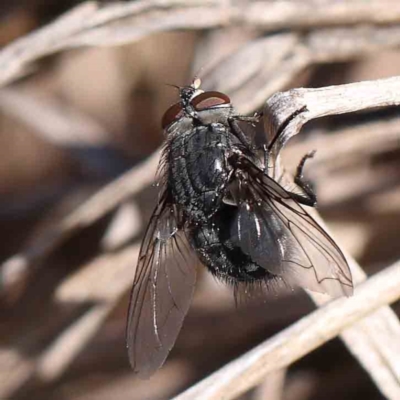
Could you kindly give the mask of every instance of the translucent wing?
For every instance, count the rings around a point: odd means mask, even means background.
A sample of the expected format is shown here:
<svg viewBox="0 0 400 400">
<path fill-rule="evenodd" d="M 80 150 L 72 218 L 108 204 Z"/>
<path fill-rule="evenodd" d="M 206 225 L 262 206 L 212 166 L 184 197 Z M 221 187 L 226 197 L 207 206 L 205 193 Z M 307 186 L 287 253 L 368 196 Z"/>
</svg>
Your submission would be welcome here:
<svg viewBox="0 0 400 400">
<path fill-rule="evenodd" d="M 239 247 L 259 265 L 271 273 L 279 276 L 290 285 L 300 286 L 311 290 L 328 294 L 332 296 L 351 295 L 353 287 L 350 269 L 342 252 L 333 240 L 303 208 L 296 202 L 286 190 L 245 157 L 235 157 L 231 162 L 240 173 L 236 175 L 233 197 L 235 197 L 239 209 L 236 217 L 231 226 L 231 235 L 235 245 Z"/>
<path fill-rule="evenodd" d="M 175 206 L 168 203 L 166 191 L 162 197 L 151 218 L 141 247 L 133 285 L 128 315 L 127 332 L 127 345 L 130 363 L 135 372 L 144 377 L 148 377 L 162 365 L 174 344 L 190 305 L 194 289 L 196 274 L 195 264 L 197 259 L 190 248 L 184 232 L 179 225 L 179 214 Z"/>
</svg>

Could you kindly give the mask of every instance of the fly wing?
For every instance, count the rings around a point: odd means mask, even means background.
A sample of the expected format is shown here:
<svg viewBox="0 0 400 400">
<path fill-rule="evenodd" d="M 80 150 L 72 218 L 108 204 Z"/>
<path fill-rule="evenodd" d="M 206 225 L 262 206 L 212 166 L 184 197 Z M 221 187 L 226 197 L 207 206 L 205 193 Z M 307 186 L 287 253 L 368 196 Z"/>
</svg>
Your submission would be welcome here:
<svg viewBox="0 0 400 400">
<path fill-rule="evenodd" d="M 152 216 L 142 243 L 135 275 L 129 307 L 126 338 L 130 363 L 133 369 L 142 377 L 149 377 L 162 365 L 175 342 L 191 302 L 195 284 L 196 274 L 195 264 L 197 260 L 188 243 L 184 232 L 179 225 L 179 213 L 175 206 L 168 203 L 166 191 L 161 199 Z"/>
<path fill-rule="evenodd" d="M 297 203 L 285 189 L 261 170 L 248 158 L 236 156 L 231 162 L 239 172 L 234 183 L 238 212 L 231 226 L 231 233 L 236 245 L 252 258 L 254 262 L 273 274 L 281 277 L 286 283 L 306 288 L 315 291 L 329 294 L 334 297 L 342 295 L 351 295 L 353 289 L 351 273 L 345 257 L 334 241 L 304 209 Z"/>
</svg>

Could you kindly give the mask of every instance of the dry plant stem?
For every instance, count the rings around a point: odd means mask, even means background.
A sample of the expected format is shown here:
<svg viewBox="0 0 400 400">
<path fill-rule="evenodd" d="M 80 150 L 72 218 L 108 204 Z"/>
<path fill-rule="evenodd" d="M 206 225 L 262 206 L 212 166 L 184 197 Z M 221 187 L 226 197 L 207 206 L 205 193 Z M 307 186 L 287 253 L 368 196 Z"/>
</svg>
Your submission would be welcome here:
<svg viewBox="0 0 400 400">
<path fill-rule="evenodd" d="M 382 307 L 377 311 L 345 330 L 340 335 L 350 352 L 354 355 L 369 374 L 383 394 L 390 394 L 389 398 L 397 398 L 400 394 L 400 324 L 396 314 L 390 307 Z M 367 276 L 360 266 L 349 255 L 344 252 L 351 268 L 354 283 L 360 283 L 366 280 Z M 329 299 L 316 293 L 308 292 L 313 301 L 320 307 L 324 305 Z M 329 231 L 322 220 L 315 211 L 313 216 L 325 230 Z"/>
<path fill-rule="evenodd" d="M 112 4 L 101 6 L 95 2 L 85 2 L 52 23 L 12 43 L 0 52 L 0 86 L 12 82 L 26 72 L 36 60 L 63 50 L 86 45 L 109 46 L 130 43 L 157 32 L 181 29 L 205 29 L 240 24 L 264 30 L 278 30 L 284 28 L 313 28 L 341 23 L 346 25 L 361 24 L 393 24 L 400 21 L 400 5 L 392 1 L 371 0 L 367 3 L 362 0 L 355 0 L 344 3 L 330 3 L 311 0 L 305 1 L 247 2 L 239 3 L 233 0 L 184 1 L 172 0 L 149 0 Z M 379 38 L 380 48 L 385 46 L 378 26 L 374 36 Z M 349 46 L 347 41 L 348 55 L 352 57 L 348 49 L 357 50 L 360 46 Z M 325 46 L 332 42 L 333 35 L 329 34 L 329 41 L 325 42 Z M 396 39 L 386 41 L 392 45 Z M 397 37 L 392 31 L 391 38 Z"/>
<path fill-rule="evenodd" d="M 283 400 L 284 387 L 287 370 L 286 368 L 269 373 L 266 377 L 255 390 L 251 400 Z"/>
<path fill-rule="evenodd" d="M 37 378 L 43 382 L 47 382 L 57 379 L 67 368 L 96 334 L 104 321 L 113 309 L 114 303 L 105 303 L 103 304 L 97 304 L 75 321 L 56 338 L 40 356 L 35 359 L 30 359 L 21 355 L 19 359 L 10 361 L 6 359 L 1 360 L 0 367 L 0 371 L 2 378 L 0 389 L 0 399 L 8 399 L 19 390 L 29 383 L 32 379 Z"/>
<path fill-rule="evenodd" d="M 290 121 L 283 133 L 282 145 L 288 139 L 298 133 L 303 125 L 310 120 L 331 115 L 336 115 L 375 108 L 379 108 L 391 106 L 396 106 L 400 104 L 400 77 L 392 77 L 392 78 L 341 85 L 312 89 L 301 88 L 275 94 L 267 101 L 265 109 L 266 119 L 266 130 L 276 132 L 286 122 Z"/>
<path fill-rule="evenodd" d="M 57 100 L 49 96 L 36 96 L 32 93 L 28 93 L 13 89 L 2 89 L 0 92 L 0 109 L 6 114 L 17 119 L 32 129 L 35 133 L 43 138 L 47 141 L 60 145 L 68 146 L 75 145 L 95 145 L 99 146 L 107 142 L 108 138 L 108 134 L 105 128 L 99 123 L 89 116 L 70 106 L 66 109 L 65 105 L 57 104 Z"/>
<path fill-rule="evenodd" d="M 35 358 L 30 358 L 20 355 L 18 359 L 0 354 L 0 375 L 3 379 L 0 389 L 0 399 L 9 398 L 33 378 L 37 378 L 43 382 L 51 382 L 63 375 L 76 358 L 97 333 L 101 326 L 113 310 L 116 303 L 131 287 L 134 271 L 133 264 L 137 258 L 139 250 L 139 245 L 133 245 L 115 254 L 102 255 L 80 268 L 60 284 L 55 293 L 55 302 L 71 303 L 93 302 L 94 306 L 89 309 L 79 318 L 61 332 L 59 336 L 54 339 L 42 353 Z"/>
<path fill-rule="evenodd" d="M 284 87 L 288 87 L 299 74 L 308 67 L 318 63 L 324 63 L 351 60 L 358 57 L 387 49 L 396 48 L 400 45 L 400 25 L 386 27 L 362 26 L 339 28 L 318 29 L 306 33 L 294 31 L 276 34 L 256 39 L 244 45 L 217 65 L 204 79 L 204 88 L 211 90 L 218 90 L 229 94 L 234 101 L 235 107 L 242 113 L 246 114 L 263 105 L 265 99 Z M 202 65 L 208 66 L 209 60 L 202 60 Z M 245 70 L 242 65 L 246 65 Z"/>
<path fill-rule="evenodd" d="M 301 155 L 313 149 L 317 150 L 316 155 L 309 166 L 307 172 L 312 172 L 312 180 L 318 183 L 318 200 L 326 206 L 338 205 L 344 202 L 386 191 L 389 187 L 394 192 L 399 185 L 398 166 L 390 167 L 373 167 L 361 173 L 352 173 L 348 171 L 349 166 L 367 162 L 373 157 L 386 152 L 395 150 L 400 148 L 400 117 L 392 117 L 374 122 L 359 123 L 345 129 L 335 129 L 325 130 L 318 129 L 311 131 L 309 136 L 306 140 L 298 142 L 285 148 L 284 160 L 290 163 L 285 166 L 295 167 L 295 160 L 299 160 Z M 346 168 L 346 174 L 337 173 L 339 167 L 341 172 Z"/>
<path fill-rule="evenodd" d="M 107 186 L 99 192 L 72 214 L 62 221 L 59 228 L 63 231 L 69 231 L 88 226 L 112 210 L 121 203 L 127 200 L 138 193 L 144 188 L 149 186 L 154 182 L 157 168 L 161 152 L 157 151 L 146 160 Z"/>
<path fill-rule="evenodd" d="M 283 1 L 274 1 L 267 5 L 265 2 L 259 1 L 249 7 L 249 14 L 245 18 L 271 30 L 290 27 L 295 28 L 302 28 L 313 27 L 323 25 L 341 25 L 367 23 L 381 24 L 398 22 L 400 14 L 400 4 L 390 1 L 371 1 L 367 2 L 360 0 L 355 0 L 344 2 L 332 2 L 308 0 L 299 2 L 295 1 L 281 0 Z"/>
<path fill-rule="evenodd" d="M 233 399 L 258 384 L 271 372 L 284 368 L 342 332 L 362 318 L 372 313 L 379 308 L 395 301 L 400 297 L 400 261 L 359 285 L 354 296 L 349 298 L 339 298 L 310 314 L 242 356 L 222 368 L 180 395 L 176 396 L 174 400 L 208 400 Z M 400 386 L 394 387 L 390 385 L 379 388 L 386 397 L 393 400 L 400 398 Z"/>
<path fill-rule="evenodd" d="M 286 123 L 284 131 L 280 134 L 274 150 L 279 153 L 289 139 L 298 133 L 304 124 L 310 120 L 330 115 L 336 115 L 370 109 L 400 105 L 400 77 L 393 78 L 320 88 L 316 89 L 310 89 L 300 88 L 274 94 L 267 102 L 264 110 L 265 120 L 265 130 L 272 141 L 275 135 Z M 277 176 L 281 174 L 279 162 L 276 172 Z"/>
<path fill-rule="evenodd" d="M 0 265 L 0 291 L 5 290 L 17 283 L 25 277 L 33 263 L 44 257 L 55 248 L 64 240 L 76 231 L 90 225 L 125 201 L 153 183 L 159 159 L 159 152 L 155 152 L 151 157 L 102 189 L 74 212 L 62 220 L 59 224 L 49 231 L 37 237 L 32 244 Z"/>
<path fill-rule="evenodd" d="M 90 340 L 95 336 L 103 322 L 109 315 L 117 301 L 131 286 L 134 270 L 133 266 L 139 252 L 139 245 L 134 245 L 116 254 L 100 256 L 90 263 L 84 266 L 73 275 L 65 280 L 57 289 L 55 296 L 57 302 L 74 302 L 93 301 L 97 304 L 70 326 L 42 353 L 36 365 L 36 373 L 42 380 L 51 381 L 61 376 Z M 97 285 L 92 285 L 95 280 Z"/>
<path fill-rule="evenodd" d="M 301 154 L 305 154 L 312 149 L 317 149 L 317 153 L 313 161 L 313 165 L 319 164 L 321 167 L 325 164 L 331 165 L 333 161 L 337 162 L 339 158 L 345 160 L 349 157 L 370 157 L 374 155 L 398 148 L 400 147 L 400 118 L 396 116 L 390 118 L 382 119 L 376 122 L 372 122 L 360 123 L 345 129 L 330 131 L 330 135 L 326 134 L 319 129 L 316 135 L 311 134 L 309 139 L 298 143 L 285 149 L 288 159 L 297 159 Z M 374 145 L 366 147 L 366 143 Z"/>
<path fill-rule="evenodd" d="M 264 111 L 265 119 L 265 124 L 270 140 L 284 127 L 274 147 L 275 154 L 279 156 L 280 151 L 288 140 L 298 133 L 304 124 L 313 119 L 329 115 L 334 115 L 363 110 L 371 108 L 391 106 L 400 104 L 400 78 L 395 78 L 315 89 L 294 89 L 284 93 L 277 93 L 268 100 Z M 371 317 L 352 327 L 341 337 L 350 350 L 364 367 L 382 392 L 390 398 L 397 398 L 400 394 L 400 324 L 393 311 L 387 307 L 378 311 Z M 351 264 L 354 281 L 359 282 L 365 279 L 365 272 L 352 260 Z M 321 304 L 316 295 L 311 296 L 317 304 Z M 279 174 L 280 165 L 278 156 L 277 169 Z M 375 326 L 381 326 L 379 332 Z"/>
<path fill-rule="evenodd" d="M 60 377 L 66 370 L 73 361 L 78 356 L 97 333 L 99 329 L 112 310 L 114 305 L 113 303 L 107 303 L 103 304 L 98 304 L 94 306 L 87 312 L 76 320 L 58 337 L 55 340 L 41 355 L 31 373 L 46 382 L 52 381 Z"/>
</svg>

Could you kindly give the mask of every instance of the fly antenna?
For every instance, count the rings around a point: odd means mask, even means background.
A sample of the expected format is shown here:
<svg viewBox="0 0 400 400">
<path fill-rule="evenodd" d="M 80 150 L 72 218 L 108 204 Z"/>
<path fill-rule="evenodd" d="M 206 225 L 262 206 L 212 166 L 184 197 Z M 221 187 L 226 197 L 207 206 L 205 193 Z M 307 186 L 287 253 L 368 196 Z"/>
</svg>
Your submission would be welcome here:
<svg viewBox="0 0 400 400">
<path fill-rule="evenodd" d="M 165 85 L 176 88 L 176 89 L 181 90 L 181 87 L 173 84 L 165 83 Z"/>
</svg>

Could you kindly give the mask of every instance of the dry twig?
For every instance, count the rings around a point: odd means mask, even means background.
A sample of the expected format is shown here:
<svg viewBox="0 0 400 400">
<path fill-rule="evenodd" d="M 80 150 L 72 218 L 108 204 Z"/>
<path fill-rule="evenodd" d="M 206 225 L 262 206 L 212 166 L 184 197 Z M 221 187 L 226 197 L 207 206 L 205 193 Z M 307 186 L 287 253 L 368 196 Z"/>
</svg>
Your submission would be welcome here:
<svg viewBox="0 0 400 400">
<path fill-rule="evenodd" d="M 276 148 L 277 155 L 290 138 L 297 134 L 306 122 L 324 116 L 341 114 L 374 108 L 391 106 L 400 104 L 400 77 L 394 78 L 314 89 L 294 89 L 284 93 L 277 93 L 268 100 L 265 109 L 265 127 L 271 139 L 284 128 L 279 137 Z M 346 344 L 375 381 L 382 392 L 386 394 L 390 394 L 389 398 L 395 398 L 400 395 L 400 359 L 398 355 L 400 351 L 400 324 L 394 312 L 387 307 L 374 314 L 373 318 L 364 320 L 358 325 L 351 327 L 342 337 Z M 352 261 L 351 264 L 354 281 L 359 282 L 365 279 L 366 275 L 356 262 Z M 322 304 L 318 296 L 312 295 L 313 300 L 318 304 Z M 278 161 L 277 168 L 277 174 L 279 177 L 281 167 Z M 376 324 L 381 326 L 382 330 L 376 331 Z"/>
<path fill-rule="evenodd" d="M 95 335 L 114 308 L 116 303 L 131 285 L 134 270 L 133 266 L 138 254 L 139 246 L 133 245 L 115 254 L 100 256 L 82 267 L 74 274 L 62 282 L 56 290 L 55 301 L 62 303 L 72 302 L 78 304 L 82 302 L 94 302 L 94 305 L 70 325 L 36 357 L 29 358 L 21 355 L 18 357 L 0 353 L 1 360 L 0 365 L 0 374 L 3 379 L 0 389 L 0 398 L 8 398 L 34 378 L 38 379 L 43 382 L 53 381 L 60 377 Z M 95 280 L 96 285 L 92 285 Z"/>
<path fill-rule="evenodd" d="M 309 66 L 321 63 L 335 62 L 354 59 L 381 50 L 395 48 L 400 45 L 400 27 L 396 25 L 387 27 L 363 26 L 317 29 L 306 33 L 300 32 L 281 33 L 254 39 L 251 43 L 247 43 L 221 62 L 217 63 L 215 68 L 208 74 L 203 86 L 211 91 L 217 89 L 230 95 L 238 109 L 243 113 L 248 113 L 263 105 L 266 99 L 277 91 L 289 86 L 298 75 Z M 198 64 L 202 63 L 207 66 L 207 60 L 199 60 Z M 242 66 L 246 65 L 245 71 Z"/>
<path fill-rule="evenodd" d="M 232 399 L 259 383 L 268 373 L 284 368 L 329 340 L 348 328 L 367 315 L 372 313 L 380 307 L 395 301 L 400 297 L 400 263 L 396 263 L 357 286 L 355 295 L 350 298 L 340 298 L 335 300 L 315 311 L 273 337 L 206 378 L 180 395 L 176 396 L 173 400 L 220 399 Z M 380 387 L 386 397 L 392 399 L 400 398 L 400 386 L 392 387 L 389 382 L 385 382 L 389 385 Z"/>
<path fill-rule="evenodd" d="M 271 400 L 282 400 L 283 396 L 285 380 L 287 373 L 287 369 L 281 369 L 276 371 L 272 372 L 266 376 L 265 380 L 257 387 L 253 396 L 253 400 L 262 400 L 266 399 Z"/>
<path fill-rule="evenodd" d="M 311 134 L 308 139 L 284 150 L 288 155 L 288 159 L 295 158 L 300 154 L 304 154 L 313 149 L 318 149 L 318 155 L 313 161 L 314 165 L 318 164 L 330 166 L 333 161 L 343 160 L 347 160 L 351 157 L 362 157 L 366 158 L 387 151 L 395 149 L 400 147 L 400 117 L 396 116 L 371 122 L 359 123 L 353 126 L 338 130 L 334 129 L 330 129 L 330 135 L 319 130 L 317 135 Z M 373 143 L 373 146 L 366 146 L 365 143 Z"/>
<path fill-rule="evenodd" d="M 13 89 L 2 89 L 0 92 L 0 107 L 1 111 L 8 115 L 17 119 L 32 129 L 36 134 L 41 136 L 47 141 L 60 145 L 98 145 L 106 143 L 108 139 L 106 129 L 93 119 L 79 111 L 71 107 L 67 108 L 63 105 L 57 103 L 56 99 L 42 96 L 36 96 L 32 93 L 26 93 Z"/>
<path fill-rule="evenodd" d="M 11 44 L 0 52 L 0 86 L 10 83 L 27 72 L 34 62 L 43 57 L 60 51 L 85 45 L 100 46 L 119 45 L 136 41 L 146 36 L 157 32 L 180 29 L 207 29 L 220 26 L 239 25 L 252 27 L 265 31 L 291 28 L 315 28 L 325 25 L 350 24 L 393 24 L 400 21 L 400 7 L 391 1 L 384 2 L 376 0 L 366 3 L 361 0 L 355 0 L 341 4 L 330 4 L 310 0 L 302 2 L 290 1 L 238 3 L 231 0 L 221 1 L 216 0 L 200 1 L 173 1 L 153 0 L 151 1 L 134 1 L 101 7 L 95 2 L 87 2 L 77 7 L 54 22 Z M 368 49 L 383 48 L 383 36 L 388 38 L 386 47 L 398 45 L 397 26 L 389 27 L 371 26 L 343 32 L 337 36 L 330 31 L 325 31 L 325 40 L 320 48 L 343 53 L 343 45 L 347 52 L 347 57 L 353 57 Z M 336 39 L 343 39 L 342 47 Z"/>
<path fill-rule="evenodd" d="M 271 141 L 282 126 L 285 128 L 279 138 L 277 152 L 281 150 L 290 138 L 297 134 L 305 123 L 311 120 L 330 115 L 335 115 L 382 107 L 400 105 L 400 77 L 386 79 L 348 84 L 315 89 L 293 89 L 286 92 L 276 94 L 267 101 L 265 109 L 265 129 Z M 276 172 L 278 177 L 281 172 L 279 168 Z"/>
<path fill-rule="evenodd" d="M 80 352 L 95 335 L 99 328 L 109 315 L 122 295 L 128 291 L 131 285 L 131 279 L 134 269 L 132 268 L 138 255 L 139 245 L 134 245 L 116 254 L 100 256 L 88 264 L 79 269 L 77 273 L 64 281 L 57 289 L 55 296 L 56 301 L 63 302 L 75 302 L 94 301 L 95 305 L 63 332 L 42 354 L 37 362 L 35 372 L 37 376 L 46 381 L 51 381 L 61 376 Z M 96 281 L 95 287 L 92 282 Z"/>
<path fill-rule="evenodd" d="M 78 230 L 90 225 L 114 209 L 120 204 L 138 193 L 145 187 L 153 183 L 156 170 L 159 158 L 159 152 L 155 152 L 150 158 L 105 187 L 86 202 L 70 215 L 65 218 L 56 226 L 52 229 L 37 237 L 34 242 L 17 254 L 5 261 L 0 267 L 0 290 L 7 290 L 24 278 L 34 263 L 47 255 L 71 235 Z"/>
</svg>

